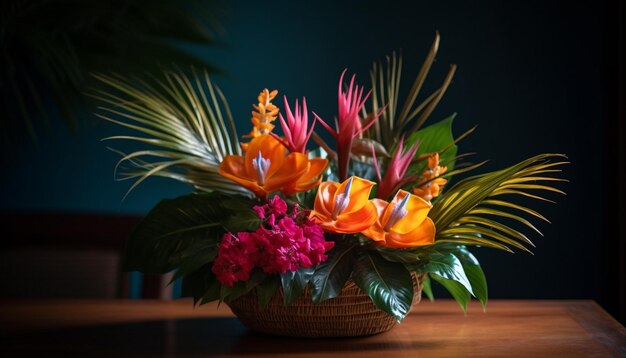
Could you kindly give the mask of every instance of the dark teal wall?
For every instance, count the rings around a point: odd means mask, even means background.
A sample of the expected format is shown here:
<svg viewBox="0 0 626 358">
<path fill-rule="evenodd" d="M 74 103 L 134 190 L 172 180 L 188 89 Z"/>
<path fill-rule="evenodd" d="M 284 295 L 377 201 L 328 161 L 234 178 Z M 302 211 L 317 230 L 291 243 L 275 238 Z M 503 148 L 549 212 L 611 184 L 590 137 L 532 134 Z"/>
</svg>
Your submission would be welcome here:
<svg viewBox="0 0 626 358">
<path fill-rule="evenodd" d="M 387 0 L 378 2 L 298 1 L 236 1 L 220 17 L 226 33 L 223 37 L 227 47 L 217 50 L 196 46 L 189 49 L 203 54 L 225 70 L 226 75 L 215 79 L 229 99 L 241 133 L 248 130 L 250 106 L 262 88 L 278 89 L 291 99 L 306 95 L 310 108 L 325 118 L 331 118 L 336 110 L 336 93 L 339 74 L 345 68 L 357 73 L 360 83 L 367 84 L 370 64 L 394 50 L 402 49 L 405 60 L 405 80 L 410 80 L 416 74 L 437 29 L 442 38 L 439 54 L 426 89 L 433 90 L 453 62 L 459 66 L 455 80 L 432 119 L 437 120 L 458 111 L 455 132 L 460 133 L 478 124 L 478 130 L 460 145 L 461 152 L 477 152 L 476 160 L 491 159 L 484 169 L 496 169 L 542 152 L 568 153 L 572 163 L 565 172 L 571 182 L 564 187 L 570 195 L 559 199 L 558 207 L 540 204 L 539 208 L 553 221 L 553 225 L 540 225 L 547 238 L 536 238 L 535 256 L 519 253 L 512 255 L 484 250 L 478 252 L 490 282 L 491 293 L 497 297 L 559 297 L 570 298 L 597 297 L 600 255 L 601 197 L 605 189 L 598 168 L 602 142 L 601 124 L 603 119 L 603 48 L 602 7 L 594 2 L 507 2 L 431 1 L 409 2 Z M 116 157 L 98 139 L 117 132 L 117 128 L 91 117 L 75 136 L 60 128 L 35 146 L 26 143 L 12 164 L 5 167 L 2 182 L 2 209 L 146 213 L 160 198 L 177 196 L 188 191 L 185 186 L 163 179 L 155 179 L 139 186 L 123 203 L 122 198 L 130 183 L 114 183 L 112 172 Z"/>
</svg>

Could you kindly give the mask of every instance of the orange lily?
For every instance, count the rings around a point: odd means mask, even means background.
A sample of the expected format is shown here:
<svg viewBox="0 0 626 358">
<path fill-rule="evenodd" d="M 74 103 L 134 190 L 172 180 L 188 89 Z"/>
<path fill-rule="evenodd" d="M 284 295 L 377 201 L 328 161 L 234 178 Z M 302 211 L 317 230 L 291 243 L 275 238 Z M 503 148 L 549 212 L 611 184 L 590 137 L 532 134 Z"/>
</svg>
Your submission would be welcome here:
<svg viewBox="0 0 626 358">
<path fill-rule="evenodd" d="M 234 181 L 255 193 L 259 197 L 264 199 L 270 193 L 284 188 L 288 191 L 297 191 L 301 188 L 306 187 L 313 181 L 310 174 L 312 165 L 307 156 L 301 153 L 291 153 L 286 156 L 286 148 L 276 139 L 269 135 L 261 135 L 251 140 L 244 156 L 232 155 L 227 155 L 218 167 L 218 172 L 223 176 Z M 321 174 L 325 167 L 319 170 L 320 164 L 316 162 L 313 166 Z"/>
<path fill-rule="evenodd" d="M 378 219 L 374 225 L 363 231 L 364 235 L 384 246 L 394 248 L 406 248 L 434 244 L 435 226 L 432 220 L 427 215 L 432 206 L 429 202 L 417 196 L 411 194 L 401 189 L 390 203 L 380 199 L 373 199 L 372 202 L 376 206 L 378 213 Z"/>
<path fill-rule="evenodd" d="M 370 192 L 375 183 L 355 176 L 353 176 L 341 183 L 333 182 L 324 182 L 320 184 L 312 212 L 310 216 L 317 223 L 326 231 L 336 233 L 357 233 L 366 229 L 375 223 L 377 218 L 377 209 L 369 199 Z"/>
<path fill-rule="evenodd" d="M 295 193 L 307 191 L 319 186 L 322 180 L 322 175 L 328 165 L 328 160 L 321 158 L 313 158 L 308 160 L 309 162 L 309 167 L 306 173 L 305 173 L 295 181 L 280 189 L 285 195 L 291 195 Z"/>
</svg>

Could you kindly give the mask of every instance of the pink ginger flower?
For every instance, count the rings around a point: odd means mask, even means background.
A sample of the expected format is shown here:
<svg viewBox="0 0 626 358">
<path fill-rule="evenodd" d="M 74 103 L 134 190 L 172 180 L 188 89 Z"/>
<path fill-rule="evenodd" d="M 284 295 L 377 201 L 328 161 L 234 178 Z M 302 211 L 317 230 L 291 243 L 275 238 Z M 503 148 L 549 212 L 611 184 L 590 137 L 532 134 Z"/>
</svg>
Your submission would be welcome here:
<svg viewBox="0 0 626 358">
<path fill-rule="evenodd" d="M 364 97 L 363 94 L 364 87 L 355 85 L 355 75 L 352 76 L 347 92 L 343 92 L 342 88 L 344 76 L 347 70 L 344 70 L 340 78 L 338 93 L 338 116 L 336 119 L 336 129 L 334 130 L 317 115 L 314 113 L 317 120 L 335 137 L 337 145 L 336 147 L 340 181 L 345 181 L 348 177 L 348 172 L 350 160 L 350 154 L 353 141 L 371 126 L 383 112 L 384 108 L 368 123 L 363 126 L 360 113 L 366 101 L 371 93 L 371 89 Z"/>
<path fill-rule="evenodd" d="M 387 199 L 391 194 L 396 192 L 401 187 L 412 180 L 411 176 L 406 176 L 406 173 L 411 162 L 419 146 L 419 142 L 414 145 L 403 154 L 403 145 L 404 137 L 402 137 L 394 154 L 386 169 L 384 178 L 381 178 L 381 172 L 377 160 L 375 151 L 372 145 L 372 153 L 376 172 L 379 184 L 376 196 L 381 199 Z"/>
<path fill-rule="evenodd" d="M 310 129 L 307 132 L 308 126 L 308 111 L 305 97 L 302 101 L 302 107 L 300 107 L 297 98 L 295 104 L 295 111 L 292 112 L 286 96 L 284 96 L 286 119 L 286 121 L 281 112 L 279 116 L 281 124 L 285 137 L 286 142 L 285 145 L 290 152 L 297 152 L 305 154 L 306 150 L 306 146 L 313 132 L 315 124 L 315 118 Z"/>
</svg>

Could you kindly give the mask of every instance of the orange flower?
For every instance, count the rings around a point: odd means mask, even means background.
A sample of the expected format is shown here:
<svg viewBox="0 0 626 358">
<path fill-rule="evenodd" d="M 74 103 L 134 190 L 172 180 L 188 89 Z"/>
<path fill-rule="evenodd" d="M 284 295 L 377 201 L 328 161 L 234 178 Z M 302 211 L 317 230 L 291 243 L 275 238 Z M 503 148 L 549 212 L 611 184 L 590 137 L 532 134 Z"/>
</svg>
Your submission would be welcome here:
<svg viewBox="0 0 626 358">
<path fill-rule="evenodd" d="M 281 189 L 282 192 L 287 195 L 291 195 L 295 193 L 307 191 L 319 186 L 322 180 L 322 174 L 326 169 L 328 165 L 328 160 L 320 158 L 309 159 L 309 168 L 307 172 L 297 179 L 297 181 L 291 183 Z"/>
<path fill-rule="evenodd" d="M 432 220 L 427 215 L 432 206 L 429 202 L 417 196 L 411 194 L 401 189 L 396 195 L 391 203 L 378 199 L 372 200 L 378 211 L 378 219 L 375 224 L 362 233 L 383 246 L 394 248 L 405 248 L 434 244 L 435 226 Z"/>
<path fill-rule="evenodd" d="M 443 166 L 439 166 L 439 153 L 433 153 L 428 159 L 429 170 L 425 171 L 422 175 L 421 182 L 425 184 L 420 185 L 413 190 L 415 194 L 428 201 L 430 201 L 439 195 L 442 188 L 447 183 L 447 179 L 438 177 L 447 171 L 447 167 Z"/>
<path fill-rule="evenodd" d="M 355 176 L 353 176 L 342 183 L 330 182 L 324 182 L 320 184 L 311 216 L 323 229 L 329 232 L 340 233 L 357 233 L 366 229 L 375 223 L 377 218 L 377 210 L 373 203 L 368 199 L 372 188 L 375 183 Z"/>
<path fill-rule="evenodd" d="M 290 193 L 296 192 L 303 188 L 308 188 L 311 183 L 318 179 L 313 173 L 318 172 L 318 177 L 327 166 L 316 161 L 312 163 L 303 153 L 291 153 L 286 156 L 286 148 L 276 139 L 269 135 L 261 135 L 251 141 L 244 156 L 230 155 L 225 157 L 218 167 L 218 171 L 221 175 L 234 181 L 255 193 L 259 197 L 264 199 L 269 193 L 283 189 Z"/>
<path fill-rule="evenodd" d="M 253 105 L 254 109 L 252 113 L 251 121 L 254 127 L 250 134 L 243 137 L 254 138 L 264 134 L 268 134 L 276 127 L 271 123 L 275 121 L 279 111 L 278 107 L 271 103 L 278 93 L 278 90 L 269 91 L 268 89 L 264 89 L 258 96 L 258 105 Z"/>
</svg>

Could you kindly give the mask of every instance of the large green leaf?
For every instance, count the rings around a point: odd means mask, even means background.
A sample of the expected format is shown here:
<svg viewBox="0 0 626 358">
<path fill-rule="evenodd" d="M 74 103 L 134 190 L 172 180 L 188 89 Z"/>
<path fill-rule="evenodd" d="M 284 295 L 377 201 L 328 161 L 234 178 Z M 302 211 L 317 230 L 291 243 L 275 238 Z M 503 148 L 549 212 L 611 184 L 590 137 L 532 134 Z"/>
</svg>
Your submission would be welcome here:
<svg viewBox="0 0 626 358">
<path fill-rule="evenodd" d="M 407 315 L 411 307 L 414 295 L 413 282 L 412 278 L 408 270 L 402 264 L 388 261 L 384 259 L 378 254 L 372 251 L 362 251 L 357 254 L 356 265 L 353 274 L 354 281 L 361 289 L 369 295 L 375 306 L 393 316 L 399 322 Z"/>
<path fill-rule="evenodd" d="M 247 231 L 254 231 L 259 227 L 262 222 L 252 207 L 258 203 L 253 200 L 240 196 L 222 201 L 222 206 L 230 210 L 233 214 L 225 220 L 223 224 L 226 230 L 230 232 Z"/>
<path fill-rule="evenodd" d="M 329 252 L 327 260 L 319 265 L 315 271 L 311 280 L 312 289 L 311 294 L 312 300 L 317 303 L 338 296 L 353 271 L 354 255 L 354 244 L 341 244 L 337 243 L 335 247 Z"/>
<path fill-rule="evenodd" d="M 466 288 L 466 287 L 457 281 L 447 279 L 434 273 L 429 273 L 430 277 L 437 282 L 444 286 L 460 306 L 465 313 L 470 300 L 471 296 L 470 292 Z"/>
<path fill-rule="evenodd" d="M 436 152 L 440 152 L 440 163 L 448 168 L 448 171 L 453 171 L 455 164 L 455 160 L 457 153 L 457 147 L 454 143 L 454 139 L 452 131 L 452 124 L 456 114 L 454 114 L 445 119 L 420 130 L 408 136 L 406 140 L 406 147 L 410 147 L 418 141 L 420 144 L 415 157 L 416 158 L 424 154 Z M 425 168 L 425 161 L 411 166 L 411 169 L 417 170 Z"/>
<path fill-rule="evenodd" d="M 230 213 L 219 205 L 224 195 L 211 193 L 209 194 L 191 194 L 172 199 L 163 200 L 149 212 L 133 232 L 126 243 L 123 259 L 123 269 L 127 271 L 141 271 L 145 273 L 166 273 L 179 266 L 184 259 L 189 257 L 187 250 L 195 245 L 214 246 L 222 233 L 221 223 Z"/>
<path fill-rule="evenodd" d="M 296 271 L 288 271 L 285 273 L 280 275 L 281 277 L 281 282 L 283 289 L 284 304 L 287 306 L 294 302 L 300 296 L 311 279 L 315 270 L 314 268 L 301 268 Z"/>
<path fill-rule="evenodd" d="M 209 275 L 207 281 L 208 279 L 208 284 L 205 288 L 204 294 L 202 295 L 201 304 L 205 304 L 219 299 L 220 293 L 221 285 L 217 279 L 214 275 Z"/>
<path fill-rule="evenodd" d="M 239 281 L 232 286 L 228 286 L 222 285 L 220 291 L 219 299 L 222 301 L 229 302 L 236 299 L 249 292 L 260 285 L 266 279 L 267 275 L 260 268 L 256 268 L 251 271 L 249 279 L 246 281 Z"/>
<path fill-rule="evenodd" d="M 264 309 L 276 293 L 281 285 L 281 282 L 277 275 L 268 275 L 263 282 L 256 286 L 256 290 L 258 299 L 259 306 Z"/>
<path fill-rule="evenodd" d="M 219 299 L 220 286 L 219 283 L 211 271 L 211 264 L 203 266 L 191 273 L 186 275 L 182 278 L 182 290 L 181 295 L 184 297 L 193 297 L 194 301 L 194 304 L 202 300 L 201 304 Z"/>
<path fill-rule="evenodd" d="M 409 264 L 413 264 L 417 263 L 421 260 L 420 255 L 418 251 L 414 249 L 392 249 L 379 246 L 375 248 L 385 260 L 389 261 Z"/>
<path fill-rule="evenodd" d="M 179 278 L 187 275 L 197 270 L 208 263 L 213 262 L 218 253 L 218 246 L 217 242 L 207 241 L 203 240 L 192 245 L 187 249 L 181 253 L 180 263 L 172 280 L 173 281 Z"/>
<path fill-rule="evenodd" d="M 488 300 L 488 289 L 486 277 L 476 257 L 463 246 L 458 248 L 458 250 L 452 253 L 460 260 L 463 267 L 463 269 L 471 285 L 473 295 L 480 301 L 483 308 L 486 308 Z"/>
<path fill-rule="evenodd" d="M 446 252 L 442 253 L 434 253 L 430 255 L 430 260 L 426 263 L 417 266 L 417 271 L 425 273 L 433 273 L 445 279 L 455 281 L 465 287 L 467 291 L 473 295 L 472 286 L 465 272 L 461 262 L 452 252 Z"/>
<path fill-rule="evenodd" d="M 430 277 L 429 275 L 425 275 L 422 282 L 422 291 L 425 296 L 431 301 L 434 301 L 434 295 L 432 291 L 431 280 L 430 282 Z"/>
</svg>

